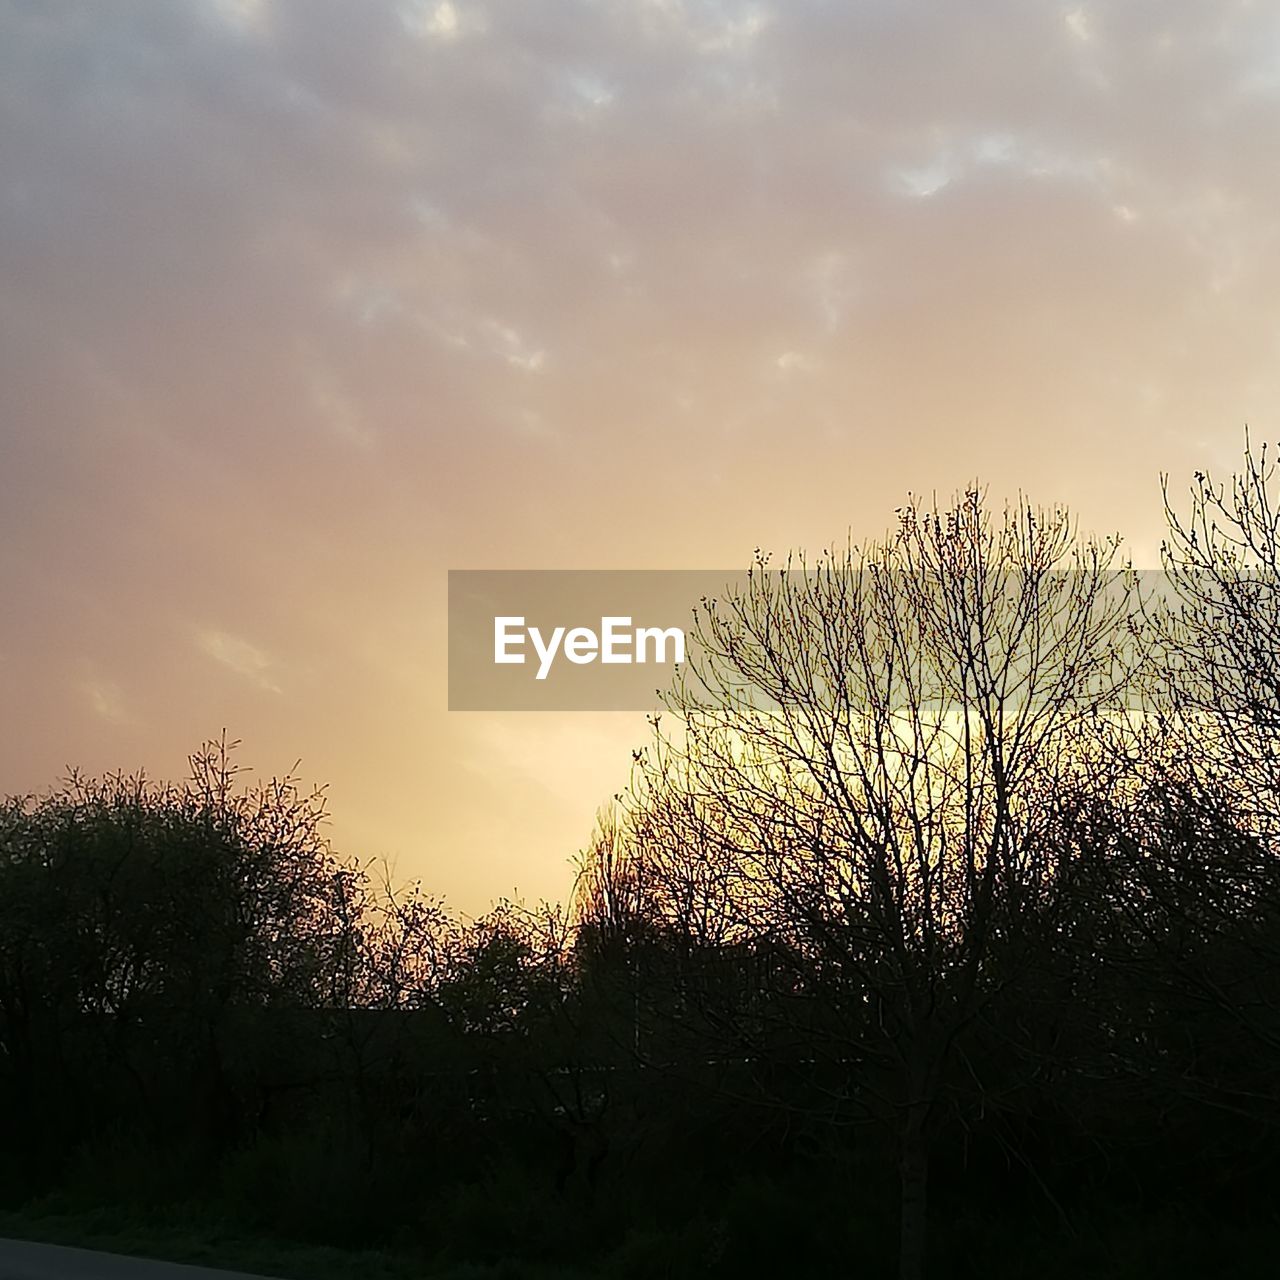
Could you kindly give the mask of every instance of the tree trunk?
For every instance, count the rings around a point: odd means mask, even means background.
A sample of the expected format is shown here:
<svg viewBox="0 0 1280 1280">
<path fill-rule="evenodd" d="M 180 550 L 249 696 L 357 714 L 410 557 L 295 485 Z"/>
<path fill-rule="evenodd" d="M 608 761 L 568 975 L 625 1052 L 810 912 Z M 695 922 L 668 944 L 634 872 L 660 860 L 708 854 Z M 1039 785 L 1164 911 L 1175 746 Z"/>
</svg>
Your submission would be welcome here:
<svg viewBox="0 0 1280 1280">
<path fill-rule="evenodd" d="M 900 1163 L 901 1195 L 900 1205 L 901 1223 L 899 1262 L 899 1280 L 924 1280 L 927 1236 L 928 1151 L 925 1131 L 928 1103 L 913 1100 L 908 1106 L 901 1140 Z"/>
</svg>

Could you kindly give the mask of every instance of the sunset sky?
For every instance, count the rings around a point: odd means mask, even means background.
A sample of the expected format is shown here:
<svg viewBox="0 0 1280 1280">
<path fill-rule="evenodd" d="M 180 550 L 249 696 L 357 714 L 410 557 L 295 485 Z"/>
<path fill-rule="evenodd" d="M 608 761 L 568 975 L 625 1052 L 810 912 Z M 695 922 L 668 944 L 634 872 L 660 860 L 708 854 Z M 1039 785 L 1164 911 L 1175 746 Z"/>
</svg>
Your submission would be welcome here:
<svg viewBox="0 0 1280 1280">
<path fill-rule="evenodd" d="M 1071 504 L 1086 531 L 1125 533 L 1136 563 L 1158 560 L 1162 469 L 1180 491 L 1197 467 L 1231 468 L 1244 440 L 1280 436 L 1280 8 L 1259 2 L 1110 4 L 607 0 L 167 0 L 0 3 L 0 793 L 45 788 L 69 765 L 181 774 L 187 751 L 223 728 L 244 740 L 243 763 L 329 783 L 337 847 L 390 861 L 469 911 L 504 893 L 563 898 L 597 806 L 625 782 L 643 714 L 447 713 L 444 600 L 448 568 L 712 568 L 745 565 L 756 545 L 782 552 L 881 533 L 907 491 L 948 493 L 978 477 L 992 494 Z"/>
</svg>

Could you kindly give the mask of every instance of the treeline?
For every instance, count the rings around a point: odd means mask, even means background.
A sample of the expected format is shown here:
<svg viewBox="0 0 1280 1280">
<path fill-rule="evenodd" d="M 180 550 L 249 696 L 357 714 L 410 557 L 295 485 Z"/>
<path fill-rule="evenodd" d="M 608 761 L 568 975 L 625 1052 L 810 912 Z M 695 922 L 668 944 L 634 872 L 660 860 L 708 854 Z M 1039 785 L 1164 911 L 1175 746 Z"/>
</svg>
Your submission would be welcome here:
<svg viewBox="0 0 1280 1280">
<path fill-rule="evenodd" d="M 600 818 L 567 909 L 501 904 L 477 921 L 334 856 L 323 838 L 324 798 L 289 779 L 242 787 L 225 741 L 197 752 L 186 784 L 75 777 L 45 797 L 10 799 L 0 816 L 0 1087 L 9 1121 L 0 1186 L 11 1205 L 48 1195 L 147 1209 L 198 1202 L 248 1228 L 302 1239 L 397 1248 L 426 1274 L 466 1265 L 507 1275 L 1000 1277 L 1273 1274 L 1280 1097 L 1280 521 L 1265 450 L 1224 485 L 1198 475 L 1183 510 L 1171 501 L 1162 572 L 1135 574 L 1116 540 L 1081 539 L 1067 513 L 1018 504 L 993 512 L 976 491 L 948 506 L 908 503 L 885 540 L 774 568 L 761 555 L 741 583 L 702 603 L 691 647 L 627 787 Z"/>
</svg>

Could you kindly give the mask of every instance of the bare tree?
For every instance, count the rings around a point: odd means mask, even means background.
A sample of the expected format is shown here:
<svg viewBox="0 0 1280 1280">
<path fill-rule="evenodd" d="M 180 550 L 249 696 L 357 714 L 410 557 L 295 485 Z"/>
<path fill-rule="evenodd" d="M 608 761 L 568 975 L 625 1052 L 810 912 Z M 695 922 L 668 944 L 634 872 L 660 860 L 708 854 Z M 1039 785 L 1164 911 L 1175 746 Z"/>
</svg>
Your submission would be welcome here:
<svg viewBox="0 0 1280 1280">
<path fill-rule="evenodd" d="M 759 557 L 743 586 L 703 605 L 693 637 L 692 657 L 665 700 L 670 715 L 645 758 L 634 855 L 657 903 L 685 931 L 768 958 L 770 981 L 790 987 L 818 1052 L 858 1074 L 859 1105 L 881 1100 L 895 1115 L 901 1171 L 901 1277 L 916 1280 L 924 1274 L 929 1148 L 945 1077 L 961 1034 L 1017 968 L 1007 962 L 1023 917 L 1040 909 L 1059 881 L 1054 851 L 1068 846 L 1041 837 L 1055 824 L 1059 798 L 1088 774 L 1095 788 L 1119 784 L 1127 759 L 1107 743 L 1125 724 L 1124 693 L 1133 668 L 1131 575 L 1117 571 L 1118 540 L 1079 542 L 1068 514 L 1018 505 L 993 518 L 975 491 L 947 510 L 910 504 L 886 541 L 773 570 Z"/>
<path fill-rule="evenodd" d="M 1200 763 L 1201 778 L 1233 779 L 1241 809 L 1267 835 L 1280 834 L 1280 752 L 1276 747 L 1280 718 L 1280 495 L 1277 491 L 1277 468 L 1265 444 L 1255 454 L 1247 438 L 1242 469 L 1223 483 L 1206 472 L 1196 472 L 1185 513 L 1178 513 L 1169 497 L 1167 477 L 1162 478 L 1169 535 L 1161 551 L 1174 603 L 1164 614 L 1167 661 L 1164 674 L 1181 735 L 1195 743 L 1185 763 Z"/>
<path fill-rule="evenodd" d="M 1181 1032 L 1176 1051 L 1163 1051 L 1165 1087 L 1273 1124 L 1274 1101 L 1257 1083 L 1280 1048 L 1280 994 L 1274 976 L 1280 963 L 1280 864 L 1275 857 L 1280 824 L 1280 498 L 1275 461 L 1267 444 L 1255 451 L 1246 435 L 1242 467 L 1222 482 L 1206 471 L 1196 472 L 1182 508 L 1170 496 L 1168 476 L 1161 477 L 1169 532 L 1161 551 L 1168 591 L 1161 608 L 1153 611 L 1162 660 L 1151 667 L 1152 733 L 1140 819 L 1119 823 L 1120 833 L 1097 843 L 1124 927 L 1117 935 L 1120 965 L 1128 982 L 1142 988 L 1149 1003 L 1177 1009 Z"/>
</svg>

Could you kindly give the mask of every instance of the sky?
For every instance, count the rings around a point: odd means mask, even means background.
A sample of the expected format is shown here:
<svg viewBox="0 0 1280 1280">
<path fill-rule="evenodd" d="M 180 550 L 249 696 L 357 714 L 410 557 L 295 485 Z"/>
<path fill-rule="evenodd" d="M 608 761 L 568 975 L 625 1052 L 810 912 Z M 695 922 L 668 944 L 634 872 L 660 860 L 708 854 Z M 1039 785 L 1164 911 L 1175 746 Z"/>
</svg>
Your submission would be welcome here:
<svg viewBox="0 0 1280 1280">
<path fill-rule="evenodd" d="M 1244 444 L 1280 434 L 1280 10 L 1258 3 L 836 0 L 112 0 L 0 0 L 0 794 L 43 790 L 71 766 L 181 775 L 187 752 L 226 727 L 247 767 L 327 783 L 338 850 L 389 864 L 471 912 L 502 894 L 565 899 L 597 807 L 622 785 L 647 732 L 642 713 L 449 713 L 446 708 L 446 571 L 451 568 L 744 568 L 757 546 L 781 553 L 881 534 L 907 492 L 949 494 L 979 480 L 993 497 L 1070 504 L 1086 532 L 1123 532 L 1136 564 L 1158 562 L 1161 471 L 1181 493 L 1197 468 L 1230 471 Z"/>
</svg>

